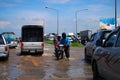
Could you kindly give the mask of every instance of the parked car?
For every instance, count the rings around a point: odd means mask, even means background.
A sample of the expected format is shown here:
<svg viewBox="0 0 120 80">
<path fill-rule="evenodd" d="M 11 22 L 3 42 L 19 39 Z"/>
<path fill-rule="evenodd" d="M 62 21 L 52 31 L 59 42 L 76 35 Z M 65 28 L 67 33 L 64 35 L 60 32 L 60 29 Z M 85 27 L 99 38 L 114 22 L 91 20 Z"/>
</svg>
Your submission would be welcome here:
<svg viewBox="0 0 120 80">
<path fill-rule="evenodd" d="M 97 79 L 101 77 L 104 78 L 106 80 L 120 80 L 120 68 L 119 70 L 120 64 L 120 25 L 118 28 L 112 31 L 112 32 L 105 41 L 103 45 L 104 46 L 97 47 L 95 51 L 94 52 L 92 59 L 92 64 L 93 76 L 94 80 L 99 80 Z"/>
<path fill-rule="evenodd" d="M 9 54 L 9 46 L 8 46 L 6 41 L 3 35 L 1 33 L 0 36 L 0 58 L 5 58 L 3 59 L 8 60 Z"/>
<path fill-rule="evenodd" d="M 17 47 L 18 43 L 16 38 L 16 34 L 13 32 L 3 32 L 2 34 L 5 38 L 8 43 L 8 44 L 10 48 L 14 48 Z"/>
<path fill-rule="evenodd" d="M 90 39 L 87 43 L 84 48 L 85 56 L 85 60 L 88 61 L 89 60 L 90 62 L 94 51 L 96 47 L 101 46 L 101 45 L 105 40 L 108 36 L 110 34 L 111 30 L 101 30 L 97 32 L 93 34 L 92 34 Z"/>
<path fill-rule="evenodd" d="M 44 27 L 41 25 L 24 25 L 23 27 L 22 25 L 21 36 L 21 43 L 20 41 L 21 47 L 21 54 L 25 53 L 26 52 L 33 54 L 37 53 L 38 54 L 42 55 L 44 51 L 44 38 L 43 40 L 44 34 Z"/>
</svg>

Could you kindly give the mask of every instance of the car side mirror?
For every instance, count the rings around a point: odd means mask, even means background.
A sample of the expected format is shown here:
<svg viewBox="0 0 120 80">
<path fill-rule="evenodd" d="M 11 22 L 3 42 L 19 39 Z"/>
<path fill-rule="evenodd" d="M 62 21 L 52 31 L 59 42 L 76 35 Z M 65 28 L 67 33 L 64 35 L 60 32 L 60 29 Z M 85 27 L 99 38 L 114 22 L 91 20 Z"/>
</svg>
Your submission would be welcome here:
<svg viewBox="0 0 120 80">
<path fill-rule="evenodd" d="M 102 44 L 103 44 L 101 40 L 97 40 L 96 43 L 97 46 L 102 46 Z"/>
</svg>

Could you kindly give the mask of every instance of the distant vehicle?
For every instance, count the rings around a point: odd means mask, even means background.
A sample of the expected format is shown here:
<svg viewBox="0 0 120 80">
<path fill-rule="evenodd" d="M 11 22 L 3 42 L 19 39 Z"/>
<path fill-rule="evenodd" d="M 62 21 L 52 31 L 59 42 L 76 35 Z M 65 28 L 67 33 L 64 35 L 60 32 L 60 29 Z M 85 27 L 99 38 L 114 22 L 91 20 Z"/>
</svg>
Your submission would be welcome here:
<svg viewBox="0 0 120 80">
<path fill-rule="evenodd" d="M 43 41 L 44 37 L 44 30 L 43 26 L 39 25 L 24 25 L 23 27 L 22 25 L 21 39 L 21 54 L 25 53 L 23 52 L 33 53 L 37 53 L 41 55 L 43 54 L 44 50 L 44 41 L 43 43 L 44 39 Z"/>
<path fill-rule="evenodd" d="M 3 32 L 2 34 L 5 38 L 7 42 L 8 43 L 10 48 L 12 48 L 13 46 L 13 48 L 17 47 L 18 43 L 17 44 L 16 36 L 14 32 Z"/>
<path fill-rule="evenodd" d="M 8 46 L 4 37 L 1 33 L 0 35 L 0 58 L 4 58 L 4 59 L 8 60 L 9 56 L 9 46 Z"/>
<path fill-rule="evenodd" d="M 54 40 L 54 37 L 56 36 L 52 35 L 49 35 L 48 40 Z"/>
<path fill-rule="evenodd" d="M 68 35 L 67 37 L 69 38 L 70 42 L 79 42 L 80 44 L 80 40 L 74 35 Z"/>
<path fill-rule="evenodd" d="M 96 48 L 96 47 L 101 46 L 102 46 L 103 43 L 108 36 L 110 34 L 111 30 L 101 30 L 93 34 L 92 35 L 90 39 L 86 44 L 84 48 L 85 55 L 85 59 L 86 61 L 90 60 L 90 62 L 93 55 L 94 51 Z"/>
<path fill-rule="evenodd" d="M 74 33 L 68 33 L 69 36 L 74 36 Z"/>
<path fill-rule="evenodd" d="M 95 51 L 94 52 L 92 60 L 92 64 L 93 76 L 94 80 L 100 80 L 97 78 L 103 77 L 101 78 L 105 78 L 105 80 L 120 80 L 120 68 L 119 70 L 120 66 L 120 26 L 116 29 L 112 31 L 114 32 L 110 33 L 110 34 L 103 44 L 103 46 L 97 47 Z"/>
<path fill-rule="evenodd" d="M 57 34 L 53 33 L 49 33 L 47 36 L 47 40 L 54 40 L 54 38 L 55 38 Z"/>
<path fill-rule="evenodd" d="M 67 37 L 69 38 L 70 42 L 73 42 L 72 36 L 68 35 Z"/>
<path fill-rule="evenodd" d="M 85 45 L 90 38 L 92 34 L 92 31 L 90 30 L 83 30 L 85 31 L 80 31 L 81 43 Z"/>
</svg>

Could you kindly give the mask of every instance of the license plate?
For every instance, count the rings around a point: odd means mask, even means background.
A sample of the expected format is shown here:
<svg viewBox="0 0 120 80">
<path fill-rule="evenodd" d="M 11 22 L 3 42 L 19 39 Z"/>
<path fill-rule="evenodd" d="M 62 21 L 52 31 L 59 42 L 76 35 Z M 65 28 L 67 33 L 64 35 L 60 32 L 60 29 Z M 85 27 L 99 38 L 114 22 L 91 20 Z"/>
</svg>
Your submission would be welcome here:
<svg viewBox="0 0 120 80">
<path fill-rule="evenodd" d="M 35 51 L 33 50 L 31 50 L 30 53 L 35 53 Z"/>
</svg>

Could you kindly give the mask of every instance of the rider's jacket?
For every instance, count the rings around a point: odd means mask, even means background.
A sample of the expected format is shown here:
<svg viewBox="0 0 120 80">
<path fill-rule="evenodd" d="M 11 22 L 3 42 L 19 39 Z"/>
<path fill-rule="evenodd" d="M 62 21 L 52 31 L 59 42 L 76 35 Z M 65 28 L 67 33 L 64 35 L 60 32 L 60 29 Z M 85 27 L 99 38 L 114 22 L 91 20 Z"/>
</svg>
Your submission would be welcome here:
<svg viewBox="0 0 120 80">
<path fill-rule="evenodd" d="M 65 46 L 70 46 L 70 41 L 68 37 L 64 38 L 62 38 L 59 43 L 60 44 L 67 45 Z"/>
</svg>

